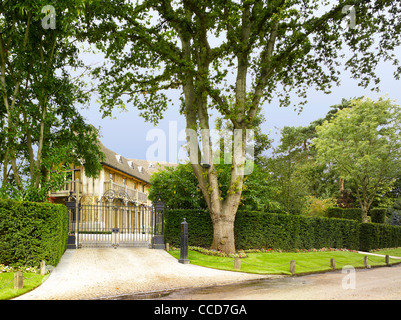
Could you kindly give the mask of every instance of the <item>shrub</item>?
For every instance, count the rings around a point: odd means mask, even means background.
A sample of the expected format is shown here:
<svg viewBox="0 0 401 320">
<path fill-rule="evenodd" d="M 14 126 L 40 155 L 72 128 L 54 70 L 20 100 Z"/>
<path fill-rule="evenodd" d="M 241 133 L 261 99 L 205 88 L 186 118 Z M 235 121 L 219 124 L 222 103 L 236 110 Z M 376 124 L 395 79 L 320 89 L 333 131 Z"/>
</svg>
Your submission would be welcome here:
<svg viewBox="0 0 401 320">
<path fill-rule="evenodd" d="M 384 223 L 386 218 L 387 210 L 386 208 L 374 208 L 370 210 L 371 221 L 374 223 Z"/>
<path fill-rule="evenodd" d="M 362 209 L 360 208 L 345 208 L 333 207 L 327 209 L 327 216 L 330 218 L 348 219 L 353 220 L 360 222 L 362 222 Z"/>
<path fill-rule="evenodd" d="M 397 226 L 401 226 L 401 199 L 397 199 L 393 204 L 392 206 L 388 208 L 389 219 L 388 217 L 387 222 L 387 223 L 393 225 Z"/>
<path fill-rule="evenodd" d="M 318 216 L 322 217 L 327 215 L 327 209 L 335 205 L 335 199 L 330 198 L 328 199 L 319 199 L 313 196 L 307 196 L 306 206 L 302 212 L 302 214 L 313 217 L 318 217 Z"/>
<path fill-rule="evenodd" d="M 68 214 L 65 206 L 57 204 L 28 202 L 20 202 L 12 200 L 0 200 L 0 263 L 11 265 L 28 265 L 35 266 L 39 265 L 41 260 L 45 260 L 47 265 L 57 265 L 66 248 L 68 237 Z"/>
</svg>

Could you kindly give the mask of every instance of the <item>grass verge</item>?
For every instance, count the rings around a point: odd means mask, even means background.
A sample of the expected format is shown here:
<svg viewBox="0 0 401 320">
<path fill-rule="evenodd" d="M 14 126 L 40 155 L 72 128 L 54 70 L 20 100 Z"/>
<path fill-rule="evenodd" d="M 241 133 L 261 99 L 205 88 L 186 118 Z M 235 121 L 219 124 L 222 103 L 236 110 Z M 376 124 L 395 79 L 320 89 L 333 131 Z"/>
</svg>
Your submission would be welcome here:
<svg viewBox="0 0 401 320">
<path fill-rule="evenodd" d="M 6 272 L 4 273 L 0 273 L 0 300 L 8 300 L 16 297 L 26 293 L 32 290 L 40 285 L 49 275 L 43 275 L 32 273 L 23 273 L 24 280 L 23 281 L 23 289 L 14 289 L 14 272 Z"/>
<path fill-rule="evenodd" d="M 401 247 L 397 248 L 387 249 L 383 249 L 372 251 L 373 253 L 378 254 L 387 255 L 392 256 L 401 257 Z"/>
<path fill-rule="evenodd" d="M 336 269 L 341 269 L 345 266 L 352 266 L 355 268 L 364 268 L 364 255 L 356 252 L 344 251 L 314 252 L 291 252 L 247 253 L 247 258 L 241 258 L 241 270 L 234 269 L 234 258 L 213 256 L 207 255 L 193 250 L 189 250 L 189 259 L 191 264 L 217 269 L 250 273 L 263 274 L 277 274 L 290 275 L 290 261 L 295 259 L 295 274 L 305 274 L 329 271 L 331 270 L 330 261 L 334 257 Z M 386 266 L 384 257 L 368 255 L 368 265 L 373 266 Z M 180 250 L 172 250 L 168 252 L 174 257 L 179 259 L 180 255 Z M 391 259 L 389 264 L 400 263 L 401 260 Z M 399 253 L 401 257 L 401 247 Z M 394 253 L 390 255 L 398 255 Z"/>
</svg>

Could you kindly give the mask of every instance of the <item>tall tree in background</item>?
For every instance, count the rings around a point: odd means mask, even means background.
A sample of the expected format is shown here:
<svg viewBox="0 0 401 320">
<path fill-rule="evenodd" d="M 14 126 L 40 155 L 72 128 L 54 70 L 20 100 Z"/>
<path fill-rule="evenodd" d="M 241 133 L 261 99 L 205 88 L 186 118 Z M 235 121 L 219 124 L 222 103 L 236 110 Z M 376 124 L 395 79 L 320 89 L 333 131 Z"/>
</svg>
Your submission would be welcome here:
<svg viewBox="0 0 401 320">
<path fill-rule="evenodd" d="M 317 128 L 317 137 L 313 141 L 317 151 L 318 161 L 331 165 L 341 178 L 352 183 L 363 212 L 363 222 L 367 222 L 368 211 L 380 188 L 390 185 L 400 175 L 401 159 L 401 108 L 390 100 L 381 98 L 376 102 L 366 98 L 353 101 L 352 108 L 347 108 L 338 112 L 330 122 L 326 121 Z"/>
<path fill-rule="evenodd" d="M 96 175 L 99 169 L 99 148 L 97 144 L 98 131 L 84 121 L 78 110 L 76 105 L 88 103 L 89 99 L 89 92 L 84 91 L 85 84 L 80 77 L 74 78 L 72 74 L 84 66 L 78 57 L 79 50 L 74 36 L 78 27 L 81 11 L 84 7 L 84 1 L 57 1 L 51 7 L 47 1 L 39 0 L 31 1 L 1 1 L 0 6 L 0 87 L 1 94 L 0 105 L 1 120 L 0 125 L 0 163 L 3 172 L 2 176 L 3 188 L 8 180 L 19 190 L 24 188 L 24 180 L 34 190 L 46 184 L 52 167 L 64 162 L 79 164 L 79 161 L 84 162 L 89 176 Z"/>
<path fill-rule="evenodd" d="M 103 81 L 100 90 L 103 110 L 107 115 L 113 107 L 125 104 L 124 95 L 141 111 L 145 119 L 156 123 L 169 106 L 168 90 L 179 89 L 181 94 L 181 113 L 185 116 L 187 129 L 197 130 L 210 128 L 210 114 L 213 108 L 232 124 L 233 128 L 245 131 L 252 128 L 252 121 L 264 102 L 270 103 L 274 98 L 278 98 L 282 106 L 289 106 L 292 91 L 302 99 L 301 106 L 306 103 L 306 91 L 312 87 L 328 93 L 331 87 L 340 83 L 342 61 L 364 88 L 373 81 L 377 86 L 379 81 L 374 69 L 383 58 L 398 63 L 392 52 L 400 43 L 401 5 L 400 1 L 364 0 L 326 1 L 317 0 L 227 1 L 184 0 L 180 1 L 158 0 L 145 0 L 134 4 L 120 0 L 107 2 L 94 0 L 88 9 L 87 34 L 89 41 L 95 43 L 106 55 L 108 64 L 95 75 Z M 244 179 L 240 169 L 244 164 L 234 157 L 230 174 L 230 186 L 223 197 L 212 155 L 207 153 L 204 160 L 211 165 L 207 168 L 192 160 L 192 166 L 209 210 L 214 229 L 213 248 L 228 252 L 235 252 L 234 233 L 234 222 L 241 195 Z M 340 50 L 347 46 L 352 56 L 345 59 Z M 245 133 L 241 138 L 243 147 L 240 153 L 245 154 Z M 344 23 L 351 16 L 350 28 L 345 28 Z M 211 144 L 203 139 L 202 144 Z"/>
<path fill-rule="evenodd" d="M 300 213 L 304 206 L 307 197 L 312 197 L 322 199 L 337 198 L 338 204 L 344 205 L 344 197 L 345 193 L 344 184 L 344 180 L 326 164 L 319 163 L 316 159 L 316 149 L 312 142 L 317 135 L 316 128 L 321 125 L 326 121 L 330 121 L 336 114 L 340 110 L 351 107 L 351 100 L 342 99 L 341 103 L 331 106 L 329 111 L 324 118 L 320 118 L 313 121 L 308 125 L 295 127 L 285 126 L 281 131 L 280 145 L 274 149 L 271 157 L 264 157 L 264 163 L 265 169 L 271 172 L 274 179 L 278 186 L 277 200 L 283 207 L 287 213 Z M 337 181 L 338 185 L 334 182 Z"/>
</svg>

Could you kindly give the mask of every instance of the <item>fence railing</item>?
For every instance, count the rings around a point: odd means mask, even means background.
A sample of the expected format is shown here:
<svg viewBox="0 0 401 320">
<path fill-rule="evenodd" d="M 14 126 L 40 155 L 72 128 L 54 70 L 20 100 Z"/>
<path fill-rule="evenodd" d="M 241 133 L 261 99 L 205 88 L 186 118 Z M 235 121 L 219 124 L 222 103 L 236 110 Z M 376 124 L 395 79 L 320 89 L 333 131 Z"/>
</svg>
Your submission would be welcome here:
<svg viewBox="0 0 401 320">
<path fill-rule="evenodd" d="M 115 192 L 117 198 L 118 196 L 122 194 L 121 191 L 125 192 L 128 196 L 130 200 L 137 201 L 146 204 L 148 203 L 148 195 L 135 189 L 132 189 L 126 186 L 118 184 L 112 181 L 105 181 L 104 184 L 104 190 L 105 192 L 111 190 Z"/>
<path fill-rule="evenodd" d="M 51 193 L 56 195 L 62 193 L 67 193 L 71 192 L 75 193 L 79 183 L 79 189 L 81 193 L 82 191 L 82 182 L 72 181 L 66 181 L 63 185 L 59 186 L 59 189 L 53 189 Z"/>
<path fill-rule="evenodd" d="M 111 181 L 105 181 L 104 184 L 104 192 L 111 190 L 114 191 L 116 198 L 123 198 L 123 194 L 126 194 L 128 196 L 128 200 L 137 201 L 142 204 L 149 205 L 151 204 L 148 198 L 148 194 L 145 193 L 138 190 L 127 187 L 128 186 L 118 184 Z M 67 181 L 62 185 L 60 185 L 58 189 L 54 189 L 51 191 L 51 195 L 56 196 L 68 196 L 70 192 L 75 194 L 79 185 L 79 193 L 88 193 L 88 186 L 83 184 L 81 181 Z"/>
</svg>

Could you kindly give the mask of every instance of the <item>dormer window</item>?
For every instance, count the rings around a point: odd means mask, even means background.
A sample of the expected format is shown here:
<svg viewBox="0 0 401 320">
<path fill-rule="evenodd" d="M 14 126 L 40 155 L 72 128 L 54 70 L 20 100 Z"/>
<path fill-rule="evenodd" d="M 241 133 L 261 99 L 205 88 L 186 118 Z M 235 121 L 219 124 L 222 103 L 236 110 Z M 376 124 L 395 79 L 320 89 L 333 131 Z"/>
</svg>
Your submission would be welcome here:
<svg viewBox="0 0 401 320">
<path fill-rule="evenodd" d="M 149 163 L 149 167 L 148 165 L 149 168 L 154 168 L 155 167 L 153 163 Z"/>
<path fill-rule="evenodd" d="M 132 161 L 128 161 L 128 164 L 131 169 L 134 169 L 135 168 L 133 162 Z"/>
<path fill-rule="evenodd" d="M 141 173 L 145 172 L 143 171 L 143 167 L 142 166 L 138 166 L 138 171 Z"/>
<path fill-rule="evenodd" d="M 123 160 L 121 155 L 116 155 L 116 158 L 119 163 L 123 163 Z"/>
</svg>

